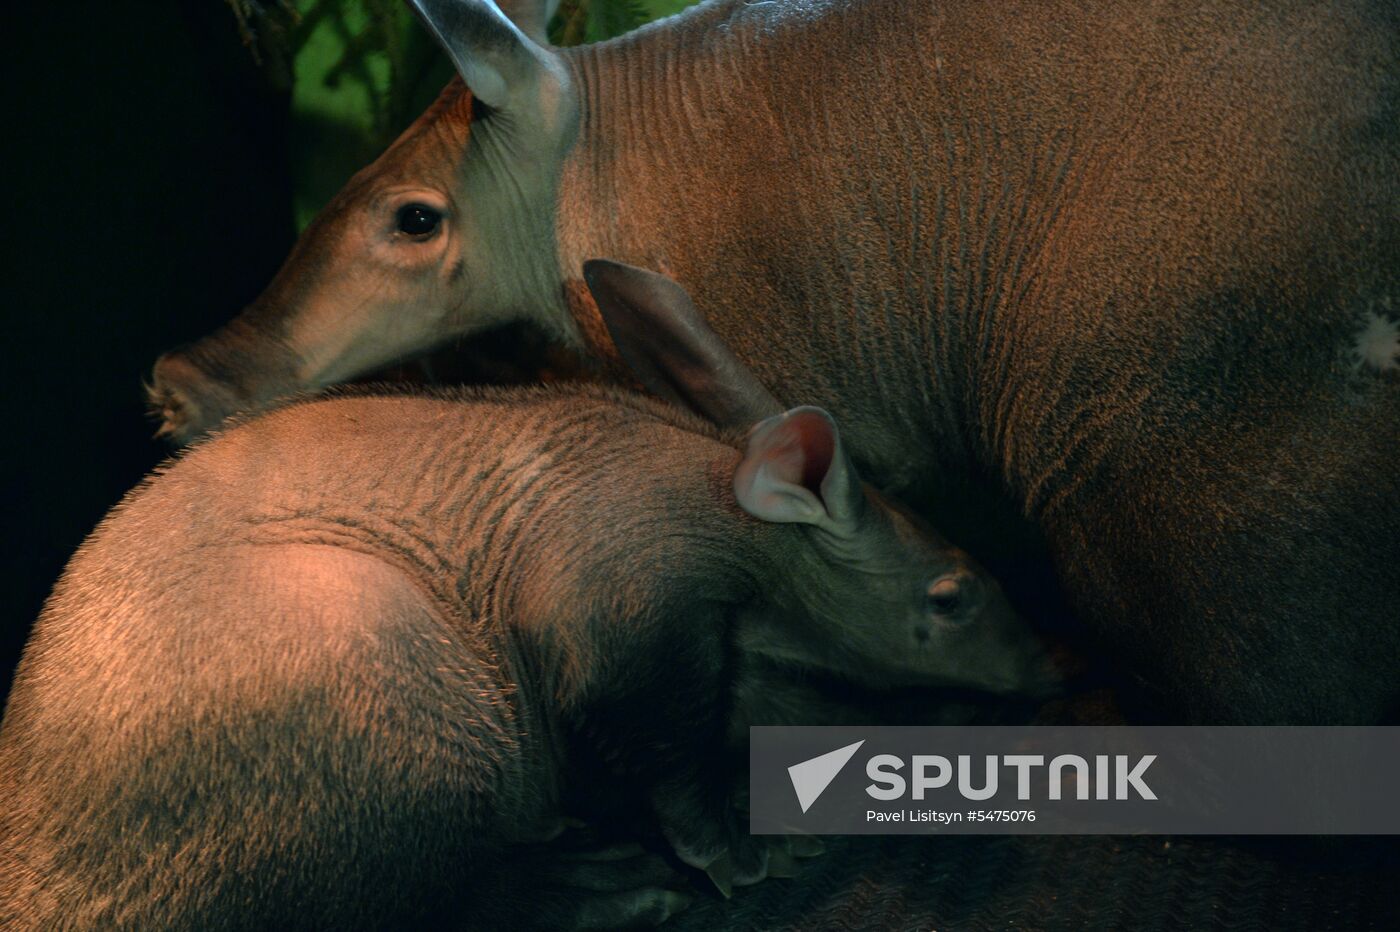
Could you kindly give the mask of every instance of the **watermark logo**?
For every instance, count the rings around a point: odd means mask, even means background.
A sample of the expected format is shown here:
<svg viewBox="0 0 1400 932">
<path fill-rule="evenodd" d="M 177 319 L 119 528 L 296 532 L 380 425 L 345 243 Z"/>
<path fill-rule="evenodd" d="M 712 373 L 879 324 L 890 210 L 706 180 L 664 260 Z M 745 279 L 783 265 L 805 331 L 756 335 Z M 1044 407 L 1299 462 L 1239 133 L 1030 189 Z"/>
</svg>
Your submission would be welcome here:
<svg viewBox="0 0 1400 932">
<path fill-rule="evenodd" d="M 1268 834 L 1400 834 L 1400 728 L 1304 727 L 1026 727 L 759 727 L 750 731 L 750 829 L 759 834 L 805 833 Z"/>
<path fill-rule="evenodd" d="M 788 773 L 802 811 L 805 814 L 866 741 L 862 740 L 788 767 Z"/>
<path fill-rule="evenodd" d="M 962 798 L 971 801 L 984 801 L 996 797 L 1001 789 L 1001 772 L 1007 769 L 1015 771 L 1016 798 L 1019 802 L 1032 800 L 1032 778 L 1038 768 L 1044 768 L 1045 799 L 1051 801 L 1064 799 L 1066 782 L 1072 782 L 1077 799 L 1126 800 L 1135 794 L 1138 799 L 1153 800 L 1158 798 L 1144 780 L 1144 774 L 1157 757 L 1151 753 L 1134 760 L 1128 755 L 1096 755 L 1092 775 L 1089 761 L 1077 754 L 1060 754 L 1047 762 L 1042 754 L 986 755 L 982 769 L 980 786 L 974 785 L 977 778 L 972 755 L 958 755 L 954 761 L 942 755 L 914 754 L 910 760 L 910 780 L 901 773 L 907 762 L 895 754 L 881 754 L 870 758 L 866 765 L 867 775 L 874 782 L 865 789 L 869 797 L 880 800 L 895 800 L 910 795 L 916 800 L 923 800 L 928 792 L 951 786 L 956 772 L 956 790 Z"/>
</svg>

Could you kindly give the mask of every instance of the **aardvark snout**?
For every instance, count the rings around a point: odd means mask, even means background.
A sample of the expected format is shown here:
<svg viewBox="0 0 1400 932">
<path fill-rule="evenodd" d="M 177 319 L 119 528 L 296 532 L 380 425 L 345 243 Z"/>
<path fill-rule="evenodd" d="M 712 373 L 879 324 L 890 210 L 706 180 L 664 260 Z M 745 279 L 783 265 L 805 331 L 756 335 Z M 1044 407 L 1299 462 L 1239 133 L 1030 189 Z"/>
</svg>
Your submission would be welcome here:
<svg viewBox="0 0 1400 932">
<path fill-rule="evenodd" d="M 151 383 L 147 387 L 147 398 L 151 413 L 161 423 L 155 436 L 167 438 L 176 445 L 184 445 L 216 426 L 240 407 L 239 400 L 234 393 L 209 376 L 179 351 L 161 355 L 154 366 Z"/>
</svg>

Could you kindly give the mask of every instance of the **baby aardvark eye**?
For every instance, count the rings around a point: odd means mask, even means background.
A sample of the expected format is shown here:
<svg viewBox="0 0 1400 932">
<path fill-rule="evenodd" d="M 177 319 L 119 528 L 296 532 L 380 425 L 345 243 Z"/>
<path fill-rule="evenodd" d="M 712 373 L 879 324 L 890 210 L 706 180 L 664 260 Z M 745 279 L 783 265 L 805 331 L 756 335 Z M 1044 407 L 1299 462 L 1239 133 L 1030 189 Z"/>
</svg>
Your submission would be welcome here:
<svg viewBox="0 0 1400 932">
<path fill-rule="evenodd" d="M 442 217 L 441 213 L 432 208 L 422 204 L 414 203 L 405 205 L 397 211 L 396 220 L 398 230 L 407 235 L 417 237 L 425 237 L 435 232 L 439 227 Z"/>
<path fill-rule="evenodd" d="M 961 605 L 963 598 L 963 587 L 955 576 L 944 576 L 930 584 L 926 592 L 928 609 L 935 614 L 944 615 L 949 615 L 955 612 Z"/>
</svg>

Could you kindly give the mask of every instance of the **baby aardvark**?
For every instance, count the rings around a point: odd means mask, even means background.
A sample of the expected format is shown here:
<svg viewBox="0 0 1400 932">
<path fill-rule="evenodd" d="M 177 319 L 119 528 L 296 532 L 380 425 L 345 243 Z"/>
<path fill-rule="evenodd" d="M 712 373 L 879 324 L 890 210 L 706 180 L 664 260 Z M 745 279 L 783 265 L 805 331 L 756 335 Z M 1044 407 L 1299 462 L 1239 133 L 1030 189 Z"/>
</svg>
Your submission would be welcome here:
<svg viewBox="0 0 1400 932">
<path fill-rule="evenodd" d="M 830 416 L 811 406 L 783 412 L 697 318 L 678 285 L 625 267 L 593 263 L 590 279 L 621 351 L 644 381 L 713 421 L 620 390 L 576 388 L 424 396 L 354 395 L 296 403 L 234 427 L 160 471 L 113 512 L 74 557 L 29 642 L 0 733 L 0 924 L 7 928 L 360 928 L 448 918 L 459 925 L 612 926 L 663 919 L 682 902 L 624 859 L 583 861 L 576 894 L 538 888 L 513 858 L 557 832 L 571 767 L 584 751 L 636 786 L 681 860 L 704 869 L 727 857 L 738 881 L 762 877 L 764 854 L 739 828 L 715 762 L 726 736 L 733 651 L 744 650 L 879 685 L 950 682 L 1008 691 L 1039 678 L 1040 649 L 981 570 L 858 482 Z"/>
</svg>

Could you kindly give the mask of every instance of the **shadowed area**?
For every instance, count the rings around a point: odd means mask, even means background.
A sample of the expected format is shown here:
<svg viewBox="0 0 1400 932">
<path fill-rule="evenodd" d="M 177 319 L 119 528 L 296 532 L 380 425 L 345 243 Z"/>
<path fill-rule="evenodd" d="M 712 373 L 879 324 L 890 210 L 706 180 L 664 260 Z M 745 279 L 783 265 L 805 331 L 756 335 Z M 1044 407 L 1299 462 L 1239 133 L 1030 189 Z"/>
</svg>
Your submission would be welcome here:
<svg viewBox="0 0 1400 932">
<path fill-rule="evenodd" d="M 699 932 L 721 928 L 813 932 L 817 930 L 949 930 L 1062 929 L 1091 930 L 1267 929 L 1276 930 L 1366 929 L 1391 927 L 1394 921 L 1393 886 L 1400 877 L 1400 849 L 1366 838 L 1309 854 L 1275 844 L 1242 844 L 1226 840 L 1113 837 L 964 837 L 943 839 L 895 836 L 883 838 L 832 838 L 824 855 L 803 862 L 799 879 L 770 881 L 740 891 L 729 901 L 700 900 L 665 928 L 681 932 Z"/>
<path fill-rule="evenodd" d="M 173 341 L 192 339 L 224 321 L 264 287 L 292 242 L 284 96 L 271 87 L 240 43 L 225 5 L 201 0 L 161 0 L 140 6 L 27 4 L 6 10 L 6 51 L 0 62 L 9 95 L 5 113 L 7 222 L 2 233 L 5 253 L 3 403 L 5 454 L 0 460 L 0 511 L 4 516 L 4 603 L 0 610 L 0 696 L 5 695 L 29 627 L 67 559 L 95 523 L 168 452 L 146 419 L 141 381 L 155 356 Z"/>
</svg>

